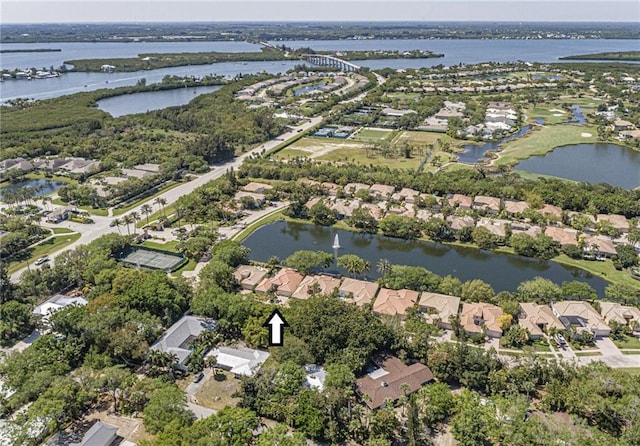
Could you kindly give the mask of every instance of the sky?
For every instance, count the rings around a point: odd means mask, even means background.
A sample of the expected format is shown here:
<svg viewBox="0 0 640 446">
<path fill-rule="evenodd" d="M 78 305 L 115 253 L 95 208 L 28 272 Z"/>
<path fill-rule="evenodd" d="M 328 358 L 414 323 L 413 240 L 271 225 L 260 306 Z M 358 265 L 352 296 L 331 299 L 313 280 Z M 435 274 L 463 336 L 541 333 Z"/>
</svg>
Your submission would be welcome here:
<svg viewBox="0 0 640 446">
<path fill-rule="evenodd" d="M 114 22 L 217 22 L 232 21 L 236 22 L 303 21 L 495 21 L 634 22 L 640 21 L 640 0 L 547 0 L 543 1 L 529 0 L 351 0 L 176 0 L 170 1 L 148 0 L 0 0 L 0 24 L 19 23 L 79 23 Z"/>
</svg>

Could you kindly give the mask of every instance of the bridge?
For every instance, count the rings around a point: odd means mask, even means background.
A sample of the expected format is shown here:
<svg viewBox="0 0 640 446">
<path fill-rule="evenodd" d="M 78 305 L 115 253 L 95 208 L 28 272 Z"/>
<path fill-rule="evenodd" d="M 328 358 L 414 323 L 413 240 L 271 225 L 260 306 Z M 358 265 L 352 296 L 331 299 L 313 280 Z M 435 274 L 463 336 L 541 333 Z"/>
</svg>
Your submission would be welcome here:
<svg viewBox="0 0 640 446">
<path fill-rule="evenodd" d="M 316 65 L 334 67 L 338 68 L 342 71 L 346 72 L 359 70 L 361 67 L 357 65 L 343 60 L 336 57 L 327 55 L 309 54 L 304 54 L 302 57 L 307 61 Z"/>
</svg>

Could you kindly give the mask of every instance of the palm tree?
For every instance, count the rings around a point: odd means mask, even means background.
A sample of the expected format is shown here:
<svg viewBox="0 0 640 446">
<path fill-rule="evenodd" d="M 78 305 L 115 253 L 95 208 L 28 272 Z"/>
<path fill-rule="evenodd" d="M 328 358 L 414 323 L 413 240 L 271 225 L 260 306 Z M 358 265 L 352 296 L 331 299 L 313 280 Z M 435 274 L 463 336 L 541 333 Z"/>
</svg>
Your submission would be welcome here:
<svg viewBox="0 0 640 446">
<path fill-rule="evenodd" d="M 140 217 L 137 211 L 134 211 L 130 213 L 131 218 L 132 217 L 134 225 L 133 224 L 134 231 L 134 235 L 136 234 L 136 230 L 137 230 L 136 224 L 140 219 Z"/>
<path fill-rule="evenodd" d="M 126 224 L 127 230 L 128 235 L 130 236 L 131 234 L 129 226 L 132 222 L 135 226 L 135 220 L 132 216 L 131 214 L 128 214 L 123 217 L 123 222 Z"/>
<path fill-rule="evenodd" d="M 120 235 L 121 233 L 121 232 L 119 228 L 123 223 L 122 219 L 116 218 L 112 220 L 110 224 L 110 227 L 116 227 L 119 233 Z"/>
<path fill-rule="evenodd" d="M 165 205 L 167 204 L 167 200 L 161 197 L 157 197 L 154 201 L 154 204 L 156 204 L 160 206 L 162 210 L 162 214 L 164 218 L 165 216 Z"/>
<path fill-rule="evenodd" d="M 382 276 L 383 276 L 389 272 L 391 268 L 391 264 L 389 260 L 384 258 L 379 260 L 376 266 L 377 270 L 378 273 Z"/>
<path fill-rule="evenodd" d="M 152 212 L 153 209 L 152 208 L 149 204 L 146 203 L 141 206 L 141 212 L 145 214 L 146 216 L 146 222 L 148 226 L 149 224 L 149 216 Z"/>
</svg>

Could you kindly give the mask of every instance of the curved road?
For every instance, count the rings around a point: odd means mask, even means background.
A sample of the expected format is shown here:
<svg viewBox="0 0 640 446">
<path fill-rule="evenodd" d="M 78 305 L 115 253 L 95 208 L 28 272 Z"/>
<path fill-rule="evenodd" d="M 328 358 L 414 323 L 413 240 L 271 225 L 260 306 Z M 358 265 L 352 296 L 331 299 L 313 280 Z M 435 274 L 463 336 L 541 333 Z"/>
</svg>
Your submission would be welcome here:
<svg viewBox="0 0 640 446">
<path fill-rule="evenodd" d="M 296 136 L 300 133 L 322 122 L 323 118 L 319 116 L 313 118 L 272 140 L 266 142 L 252 150 L 224 164 L 214 166 L 210 171 L 190 181 L 165 192 L 157 197 L 165 198 L 167 205 L 173 204 L 180 197 L 191 193 L 194 189 L 222 176 L 231 168 L 238 169 L 246 157 L 258 154 L 265 150 L 269 150 Z M 118 228 L 109 226 L 115 217 L 91 216 L 95 223 L 87 225 L 75 223 L 71 223 L 66 227 L 82 234 L 77 241 L 50 255 L 51 260 L 63 252 L 89 243 L 105 234 L 118 232 Z M 135 212 L 142 216 L 141 206 L 152 199 L 150 199 L 140 203 L 137 207 L 117 218 L 122 218 L 126 215 Z M 27 268 L 24 267 L 10 275 L 12 281 L 17 281 Z M 46 225 L 54 228 L 58 225 Z M 38 268 L 34 264 L 30 268 Z"/>
</svg>

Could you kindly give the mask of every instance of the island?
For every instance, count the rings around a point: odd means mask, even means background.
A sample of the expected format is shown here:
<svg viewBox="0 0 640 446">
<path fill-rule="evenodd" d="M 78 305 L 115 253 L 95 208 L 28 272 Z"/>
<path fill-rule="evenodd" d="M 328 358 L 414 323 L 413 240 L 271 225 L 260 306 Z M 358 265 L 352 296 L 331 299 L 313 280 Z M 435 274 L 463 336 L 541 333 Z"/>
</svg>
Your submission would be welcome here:
<svg viewBox="0 0 640 446">
<path fill-rule="evenodd" d="M 621 52 L 610 52 L 594 53 L 578 55 L 573 55 L 564 57 L 560 57 L 560 60 L 600 60 L 623 61 L 640 61 L 640 51 L 625 51 Z"/>
</svg>

